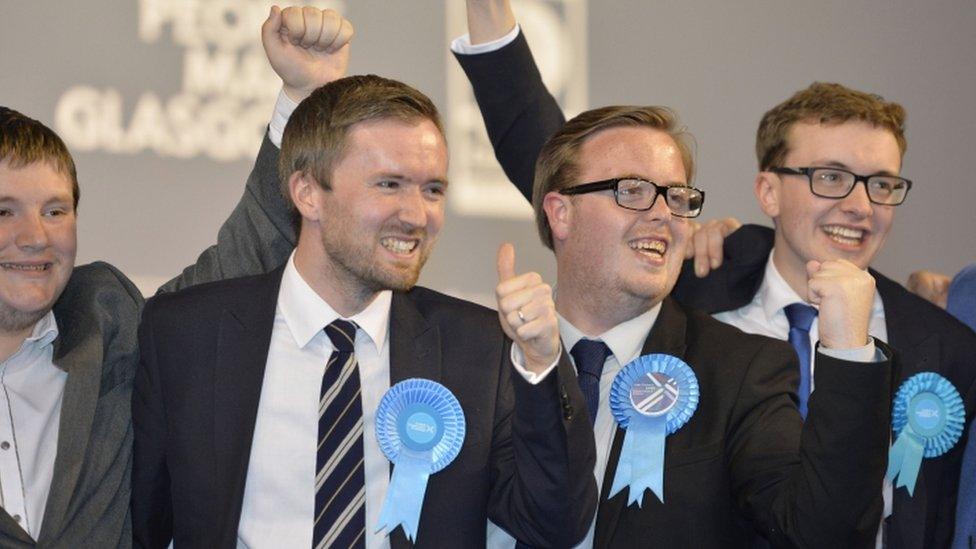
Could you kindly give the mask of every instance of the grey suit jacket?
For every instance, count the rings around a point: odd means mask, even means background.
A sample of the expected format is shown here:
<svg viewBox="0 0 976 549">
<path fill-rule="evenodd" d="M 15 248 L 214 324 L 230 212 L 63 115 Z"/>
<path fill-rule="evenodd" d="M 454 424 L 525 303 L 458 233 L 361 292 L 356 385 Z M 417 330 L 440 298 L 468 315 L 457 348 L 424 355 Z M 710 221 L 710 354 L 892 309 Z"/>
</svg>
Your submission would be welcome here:
<svg viewBox="0 0 976 549">
<path fill-rule="evenodd" d="M 54 474 L 39 538 L 34 541 L 4 510 L 0 508 L 0 548 L 131 548 L 132 538 L 129 511 L 133 429 L 130 410 L 133 379 L 138 361 L 137 328 L 144 301 L 138 290 L 122 273 L 107 263 L 98 262 L 75 268 L 66 287 L 53 308 L 59 332 L 54 344 L 54 363 L 68 372 L 63 398 Z M 284 263 L 295 244 L 289 209 L 277 186 L 277 149 L 266 137 L 240 202 L 218 232 L 218 243 L 203 252 L 196 263 L 158 290 L 164 292 L 210 281 L 267 272 Z"/>
</svg>

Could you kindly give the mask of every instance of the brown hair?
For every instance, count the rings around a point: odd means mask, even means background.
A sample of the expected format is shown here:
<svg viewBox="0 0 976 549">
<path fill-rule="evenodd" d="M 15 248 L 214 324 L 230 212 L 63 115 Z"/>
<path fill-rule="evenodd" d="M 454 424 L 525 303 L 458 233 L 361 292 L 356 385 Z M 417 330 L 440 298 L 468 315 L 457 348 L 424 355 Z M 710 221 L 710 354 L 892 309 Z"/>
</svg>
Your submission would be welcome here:
<svg viewBox="0 0 976 549">
<path fill-rule="evenodd" d="M 533 205 L 538 230 L 543 243 L 553 250 L 553 239 L 547 216 L 543 208 L 543 200 L 549 192 L 558 191 L 578 183 L 579 166 L 578 162 L 579 150 L 588 138 L 603 130 L 618 127 L 648 127 L 662 131 L 674 139 L 680 151 L 688 184 L 694 177 L 694 165 L 691 135 L 679 124 L 677 115 L 670 108 L 659 106 L 609 106 L 583 112 L 569 121 L 545 144 L 537 160 L 534 180 Z"/>
<path fill-rule="evenodd" d="M 0 163 L 7 163 L 11 168 L 16 169 L 40 162 L 47 163 L 58 173 L 68 178 L 72 185 L 73 206 L 77 208 L 80 196 L 75 164 L 65 144 L 55 132 L 40 122 L 11 109 L 0 106 Z"/>
<path fill-rule="evenodd" d="M 795 93 L 792 97 L 765 113 L 759 125 L 756 140 L 756 152 L 760 171 L 780 166 L 789 151 L 788 134 L 795 123 L 802 121 L 824 124 L 839 124 L 852 120 L 863 121 L 891 132 L 896 138 L 902 157 L 907 147 L 905 132 L 906 110 L 897 103 L 885 101 L 882 96 L 858 91 L 836 83 L 815 82 L 808 87 Z"/>
<path fill-rule="evenodd" d="M 352 126 L 363 121 L 392 118 L 408 122 L 431 120 L 443 135 L 443 129 L 437 109 L 427 96 L 406 84 L 374 75 L 359 75 L 339 79 L 317 89 L 296 108 L 284 129 L 279 166 L 279 172 L 283 194 L 289 198 L 288 179 L 295 171 L 311 175 L 322 188 L 330 189 L 330 177 L 335 166 L 341 158 L 346 142 L 346 137 Z"/>
</svg>

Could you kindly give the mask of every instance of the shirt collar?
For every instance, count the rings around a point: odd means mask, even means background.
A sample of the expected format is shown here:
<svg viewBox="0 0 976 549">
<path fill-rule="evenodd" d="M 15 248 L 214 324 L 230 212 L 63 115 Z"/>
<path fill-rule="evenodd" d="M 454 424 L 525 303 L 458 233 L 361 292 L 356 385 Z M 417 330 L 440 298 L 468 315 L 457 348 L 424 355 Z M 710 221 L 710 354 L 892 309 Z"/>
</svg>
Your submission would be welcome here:
<svg viewBox="0 0 976 549">
<path fill-rule="evenodd" d="M 794 303 L 809 303 L 806 299 L 800 297 L 785 280 L 773 262 L 773 251 L 771 251 L 767 260 L 763 279 L 754 299 L 761 306 L 767 322 L 775 322 L 777 318 L 785 318 L 784 307 Z M 872 318 L 879 317 L 884 318 L 884 310 L 883 303 L 877 289 L 875 289 L 872 310 Z"/>
<path fill-rule="evenodd" d="M 643 347 L 645 341 L 659 314 L 662 304 L 658 303 L 646 312 L 622 323 L 617 325 L 595 338 L 587 336 L 562 316 L 557 313 L 561 336 L 566 349 L 571 350 L 579 340 L 585 338 L 603 341 L 611 351 L 619 364 L 623 365 L 638 357 Z"/>
<path fill-rule="evenodd" d="M 774 253 L 771 251 L 768 257 L 762 282 L 755 298 L 760 303 L 767 321 L 772 322 L 780 315 L 785 315 L 783 309 L 794 302 L 807 303 L 806 299 L 801 298 L 789 285 L 776 267 L 773 260 Z"/>
<path fill-rule="evenodd" d="M 295 267 L 293 251 L 284 271 L 278 299 L 278 310 L 288 326 L 298 346 L 303 348 L 330 323 L 341 317 L 335 310 L 312 289 Z M 371 303 L 360 312 L 347 319 L 356 323 L 369 337 L 378 349 L 382 349 L 388 334 L 392 299 L 392 292 L 387 290 L 378 293 Z"/>
</svg>

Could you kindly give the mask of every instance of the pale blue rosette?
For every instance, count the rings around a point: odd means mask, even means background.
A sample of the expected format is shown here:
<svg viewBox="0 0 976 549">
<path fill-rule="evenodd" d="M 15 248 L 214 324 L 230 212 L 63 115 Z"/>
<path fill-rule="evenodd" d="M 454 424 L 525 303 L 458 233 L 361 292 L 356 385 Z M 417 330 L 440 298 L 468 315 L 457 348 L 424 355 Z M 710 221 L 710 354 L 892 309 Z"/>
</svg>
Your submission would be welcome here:
<svg viewBox="0 0 976 549">
<path fill-rule="evenodd" d="M 652 354 L 639 357 L 625 366 L 615 377 L 610 394 L 610 408 L 618 424 L 626 431 L 613 483 L 608 497 L 613 497 L 625 487 L 629 488 L 628 506 L 634 503 L 642 507 L 644 491 L 649 488 L 663 503 L 664 499 L 663 485 L 665 438 L 686 424 L 697 408 L 700 396 L 698 381 L 691 367 L 677 357 L 665 354 Z"/>
<path fill-rule="evenodd" d="M 904 486 L 912 496 L 922 459 L 937 457 L 950 450 L 959 440 L 964 429 L 965 413 L 963 401 L 957 389 L 945 378 L 933 372 L 922 372 L 911 377 L 902 384 L 894 399 L 892 412 L 893 428 L 896 438 L 890 449 L 886 477 L 890 481 L 899 478 L 895 488 Z"/>
<path fill-rule="evenodd" d="M 465 435 L 465 418 L 459 402 L 449 389 L 434 381 L 414 378 L 405 380 L 391 387 L 382 398 L 376 414 L 376 434 L 381 450 L 394 465 L 394 469 L 376 528 L 376 532 L 385 530 L 388 534 L 401 525 L 408 539 L 412 541 L 416 539 L 421 510 L 429 476 L 449 465 L 459 454 Z"/>
</svg>

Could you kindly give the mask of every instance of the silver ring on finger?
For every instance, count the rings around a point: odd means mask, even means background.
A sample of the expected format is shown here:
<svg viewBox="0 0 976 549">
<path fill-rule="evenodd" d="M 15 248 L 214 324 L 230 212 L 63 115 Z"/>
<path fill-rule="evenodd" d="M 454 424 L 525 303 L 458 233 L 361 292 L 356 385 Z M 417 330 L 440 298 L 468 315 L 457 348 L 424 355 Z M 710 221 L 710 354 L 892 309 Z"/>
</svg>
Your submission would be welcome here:
<svg viewBox="0 0 976 549">
<path fill-rule="evenodd" d="M 517 309 L 517 315 L 520 320 L 522 324 L 526 323 L 526 319 L 521 309 Z"/>
</svg>

